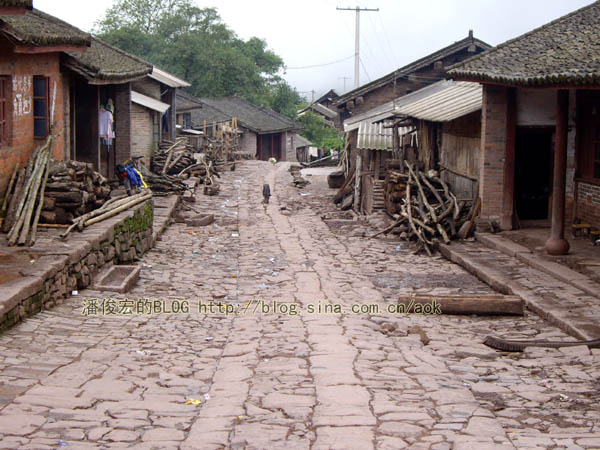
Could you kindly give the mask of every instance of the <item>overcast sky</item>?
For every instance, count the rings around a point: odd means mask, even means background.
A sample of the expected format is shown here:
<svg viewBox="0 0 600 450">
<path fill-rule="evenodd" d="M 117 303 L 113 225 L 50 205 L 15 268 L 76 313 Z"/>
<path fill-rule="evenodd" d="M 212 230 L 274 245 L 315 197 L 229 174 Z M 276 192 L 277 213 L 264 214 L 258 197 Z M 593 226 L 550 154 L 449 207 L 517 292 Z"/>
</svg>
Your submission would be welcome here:
<svg viewBox="0 0 600 450">
<path fill-rule="evenodd" d="M 361 61 L 360 84 L 373 80 L 467 36 L 469 29 L 473 30 L 475 36 L 491 45 L 498 45 L 594 1 L 590 0 L 365 0 L 351 3 L 347 0 L 211 0 L 191 0 L 201 7 L 216 7 L 225 23 L 244 39 L 255 36 L 265 39 L 272 50 L 283 58 L 287 68 L 284 77 L 310 100 L 312 89 L 317 97 L 332 87 L 341 93 L 354 87 L 354 45 L 355 11 L 337 11 L 336 7 L 380 8 L 378 12 L 364 12 L 360 14 L 360 57 Z M 34 6 L 88 32 L 114 0 L 34 0 Z"/>
</svg>

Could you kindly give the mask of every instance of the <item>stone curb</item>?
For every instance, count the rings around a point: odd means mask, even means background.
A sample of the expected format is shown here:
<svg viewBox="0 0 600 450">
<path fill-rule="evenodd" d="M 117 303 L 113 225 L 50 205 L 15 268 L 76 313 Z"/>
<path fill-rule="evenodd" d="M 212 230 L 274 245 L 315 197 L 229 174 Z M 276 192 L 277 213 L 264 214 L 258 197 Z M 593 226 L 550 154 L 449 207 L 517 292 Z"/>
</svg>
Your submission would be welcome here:
<svg viewBox="0 0 600 450">
<path fill-rule="evenodd" d="M 503 273 L 497 270 L 486 266 L 474 260 L 468 256 L 454 250 L 451 246 L 440 244 L 439 247 L 440 253 L 447 259 L 461 266 L 494 289 L 506 295 L 517 295 L 522 299 L 527 308 L 554 325 L 558 327 L 566 333 L 581 340 L 589 340 L 597 338 L 597 336 L 591 335 L 583 328 L 586 325 L 565 317 L 570 312 L 566 309 L 561 312 L 559 307 L 555 308 L 550 307 L 544 299 L 540 299 L 537 295 L 526 288 L 519 283 L 506 277 Z"/>
<path fill-rule="evenodd" d="M 600 298 L 600 286 L 588 277 L 560 264 L 542 259 L 527 248 L 500 236 L 476 232 L 475 236 L 478 241 L 491 248 L 516 258 L 520 261 L 536 269 L 544 272 L 559 280 L 569 284 L 596 298 Z"/>
</svg>

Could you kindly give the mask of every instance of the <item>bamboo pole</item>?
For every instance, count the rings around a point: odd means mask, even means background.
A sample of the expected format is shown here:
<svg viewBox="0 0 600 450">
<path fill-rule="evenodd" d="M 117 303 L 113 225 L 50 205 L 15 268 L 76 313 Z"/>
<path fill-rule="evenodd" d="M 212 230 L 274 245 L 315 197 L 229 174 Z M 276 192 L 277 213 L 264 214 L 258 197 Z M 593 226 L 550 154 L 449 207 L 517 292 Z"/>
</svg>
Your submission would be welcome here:
<svg viewBox="0 0 600 450">
<path fill-rule="evenodd" d="M 146 196 L 133 200 L 130 202 L 118 207 L 103 214 L 94 218 L 90 219 L 85 222 L 85 226 L 89 226 L 111 217 L 114 216 L 123 211 L 130 208 L 135 205 L 152 197 L 152 195 L 149 191 Z"/>
<path fill-rule="evenodd" d="M 6 211 L 6 210 L 8 203 L 8 199 L 14 183 L 19 167 L 19 163 L 17 163 L 13 170 L 6 192 L 5 197 L 4 197 L 1 209 L 2 212 Z"/>
<path fill-rule="evenodd" d="M 49 149 L 49 155 L 47 159 L 46 164 L 45 171 L 41 188 L 38 202 L 38 206 L 34 217 L 34 221 L 31 230 L 31 235 L 29 241 L 29 245 L 33 245 L 35 242 L 37 230 L 37 227 L 42 209 L 43 207 L 45 191 L 46 186 L 50 167 L 49 167 L 51 159 L 51 152 Z"/>
</svg>

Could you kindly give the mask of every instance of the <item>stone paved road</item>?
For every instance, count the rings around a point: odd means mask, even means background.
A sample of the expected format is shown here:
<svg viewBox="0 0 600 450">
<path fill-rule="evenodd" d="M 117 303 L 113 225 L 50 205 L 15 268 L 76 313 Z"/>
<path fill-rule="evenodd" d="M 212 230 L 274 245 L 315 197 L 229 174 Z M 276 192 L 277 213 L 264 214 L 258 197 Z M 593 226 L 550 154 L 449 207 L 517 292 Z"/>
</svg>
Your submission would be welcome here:
<svg viewBox="0 0 600 450">
<path fill-rule="evenodd" d="M 414 292 L 440 294 L 491 291 L 460 268 L 441 259 L 417 256 L 389 241 L 364 239 L 360 226 L 327 226 L 319 217 L 326 208 L 321 198 L 328 193 L 321 177 L 311 177 L 312 184 L 301 192 L 288 185 L 290 178 L 285 166 L 247 161 L 235 172 L 223 174 L 221 194 L 215 197 L 198 196 L 197 209 L 216 213 L 217 223 L 198 230 L 174 223 L 143 261 L 142 280 L 127 298 L 161 300 L 169 307 L 189 301 L 190 312 L 173 314 L 104 315 L 89 309 L 83 316 L 82 298 L 101 299 L 107 313 L 111 307 L 129 305 L 122 294 L 106 300 L 101 293 L 88 290 L 55 309 L 36 315 L 0 337 L 0 448 L 47 449 L 63 448 L 216 449 L 373 449 L 600 448 L 600 353 L 581 346 L 567 350 L 539 349 L 521 354 L 498 354 L 479 343 L 489 333 L 524 338 L 570 339 L 534 315 L 522 319 L 391 315 L 384 310 L 398 294 Z M 406 330 L 418 323 L 431 339 L 427 346 Z M 274 195 L 266 208 L 261 205 L 262 183 L 270 182 Z M 353 315 L 351 305 L 378 305 L 380 311 Z"/>
</svg>

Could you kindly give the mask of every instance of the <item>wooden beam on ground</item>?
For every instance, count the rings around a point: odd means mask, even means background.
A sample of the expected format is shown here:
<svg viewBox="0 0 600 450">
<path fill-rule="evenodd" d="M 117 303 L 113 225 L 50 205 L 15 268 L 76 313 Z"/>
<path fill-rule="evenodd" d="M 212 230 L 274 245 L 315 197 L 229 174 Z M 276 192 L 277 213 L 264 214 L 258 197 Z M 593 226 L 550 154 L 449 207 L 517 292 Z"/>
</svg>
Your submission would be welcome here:
<svg viewBox="0 0 600 450">
<path fill-rule="evenodd" d="M 517 296 L 510 296 L 498 294 L 485 295 L 483 294 L 469 294 L 467 295 L 449 295 L 441 296 L 429 295 L 403 296 L 399 298 L 397 305 L 397 313 L 438 314 L 461 315 L 481 315 L 485 316 L 496 315 L 523 316 L 524 312 L 523 301 Z"/>
</svg>

